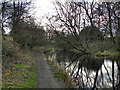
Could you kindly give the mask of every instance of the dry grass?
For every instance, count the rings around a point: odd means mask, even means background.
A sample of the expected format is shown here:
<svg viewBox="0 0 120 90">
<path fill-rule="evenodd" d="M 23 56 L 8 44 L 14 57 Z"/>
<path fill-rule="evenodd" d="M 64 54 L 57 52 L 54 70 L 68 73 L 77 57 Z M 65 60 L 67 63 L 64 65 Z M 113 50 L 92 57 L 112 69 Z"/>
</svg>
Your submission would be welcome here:
<svg viewBox="0 0 120 90">
<path fill-rule="evenodd" d="M 3 65 L 2 70 L 3 68 L 2 77 L 2 83 L 3 81 L 2 87 L 5 88 L 35 88 L 36 84 L 36 63 L 35 58 L 32 57 L 32 53 L 28 52 L 30 53 L 23 52 L 22 48 L 21 50 L 18 44 L 12 41 L 4 41 L 3 44 Z"/>
<path fill-rule="evenodd" d="M 61 80 L 63 80 L 68 88 L 74 88 L 74 87 L 71 76 L 70 77 L 69 73 L 62 68 L 57 65 L 54 60 L 47 59 L 49 60 L 47 61 L 51 64 L 53 72 L 54 72 L 54 76 Z"/>
</svg>

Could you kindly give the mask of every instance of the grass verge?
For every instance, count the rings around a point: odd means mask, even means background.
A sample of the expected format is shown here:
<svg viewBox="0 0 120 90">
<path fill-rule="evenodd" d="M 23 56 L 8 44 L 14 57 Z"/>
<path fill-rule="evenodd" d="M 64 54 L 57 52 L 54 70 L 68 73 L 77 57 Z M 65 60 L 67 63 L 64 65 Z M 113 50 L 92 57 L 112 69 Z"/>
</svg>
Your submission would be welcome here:
<svg viewBox="0 0 120 90">
<path fill-rule="evenodd" d="M 3 89 L 10 88 L 35 88 L 36 86 L 36 62 L 35 57 L 34 59 L 31 51 L 26 52 L 21 49 L 20 49 L 19 45 L 16 44 L 18 43 L 7 41 L 5 41 L 3 49 L 3 60 L 2 75 L 2 87 Z M 8 46 L 10 47 L 7 47 Z M 13 52 L 15 53 L 12 53 Z"/>
<path fill-rule="evenodd" d="M 96 53 L 96 55 L 99 59 L 99 57 L 104 58 L 109 58 L 114 59 L 120 57 L 120 53 L 119 52 L 111 51 L 103 51 L 105 52 L 100 52 Z"/>
<path fill-rule="evenodd" d="M 26 63 L 22 62 L 21 64 L 14 64 L 12 68 L 13 69 L 8 69 L 3 75 L 3 81 L 2 88 L 35 88 L 36 86 L 36 66 L 34 61 L 36 60 L 29 60 L 32 62 Z"/>
<path fill-rule="evenodd" d="M 67 88 L 74 88 L 73 84 L 72 83 L 72 79 L 69 75 L 68 72 L 67 72 L 63 69 L 58 66 L 57 67 L 57 63 L 56 65 L 55 62 L 51 60 L 47 59 L 50 64 L 52 68 L 53 74 L 54 72 L 54 77 L 57 77 L 59 80 L 63 80 L 64 81 Z"/>
</svg>

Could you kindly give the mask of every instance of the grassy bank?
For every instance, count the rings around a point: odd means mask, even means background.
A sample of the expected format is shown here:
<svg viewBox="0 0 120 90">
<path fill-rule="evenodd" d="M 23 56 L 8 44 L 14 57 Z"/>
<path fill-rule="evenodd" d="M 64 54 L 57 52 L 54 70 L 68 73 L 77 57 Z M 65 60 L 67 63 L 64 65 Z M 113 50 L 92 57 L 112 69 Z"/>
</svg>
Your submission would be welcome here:
<svg viewBox="0 0 120 90">
<path fill-rule="evenodd" d="M 10 41 L 4 40 L 3 43 L 3 53 L 2 57 L 3 59 L 3 63 L 2 70 L 3 68 L 2 79 L 2 88 L 35 88 L 36 86 L 36 62 L 34 57 L 33 59 L 32 53 L 31 51 L 27 51 L 27 52 L 20 48 L 18 44 L 12 41 Z"/>
<path fill-rule="evenodd" d="M 120 52 L 110 51 L 103 51 L 105 52 L 100 52 L 96 53 L 96 57 L 101 58 L 108 58 L 115 59 L 120 57 Z"/>
<path fill-rule="evenodd" d="M 52 68 L 53 74 L 54 72 L 54 77 L 57 77 L 59 81 L 60 80 L 64 81 L 64 82 L 67 88 L 74 88 L 73 81 L 72 83 L 72 79 L 69 75 L 68 72 L 67 72 L 62 68 L 61 68 L 58 66 L 57 65 L 53 60 L 47 59 L 50 64 Z"/>
</svg>

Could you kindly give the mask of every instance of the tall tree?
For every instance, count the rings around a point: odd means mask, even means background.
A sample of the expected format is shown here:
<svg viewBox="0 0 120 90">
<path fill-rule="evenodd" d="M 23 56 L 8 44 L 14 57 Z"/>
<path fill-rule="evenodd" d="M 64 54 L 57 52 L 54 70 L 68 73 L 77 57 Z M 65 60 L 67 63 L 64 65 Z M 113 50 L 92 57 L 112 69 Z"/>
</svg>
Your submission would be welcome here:
<svg viewBox="0 0 120 90">
<path fill-rule="evenodd" d="M 25 14 L 29 15 L 27 14 L 30 8 L 31 1 L 25 1 L 15 0 L 17 1 L 14 0 L 12 1 L 3 1 L 2 4 L 2 19 L 3 23 L 2 21 L 2 27 L 5 28 L 6 27 L 11 29 L 11 36 L 15 39 L 13 40 L 17 41 L 17 33 L 19 32 L 18 28 L 19 24 L 23 19 L 25 16 Z"/>
</svg>

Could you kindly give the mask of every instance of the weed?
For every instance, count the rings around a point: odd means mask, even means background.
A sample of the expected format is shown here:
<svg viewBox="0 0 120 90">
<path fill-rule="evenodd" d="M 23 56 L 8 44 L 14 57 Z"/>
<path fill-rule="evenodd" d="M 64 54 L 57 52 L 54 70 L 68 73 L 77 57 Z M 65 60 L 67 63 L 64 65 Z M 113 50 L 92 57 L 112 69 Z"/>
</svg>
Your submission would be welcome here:
<svg viewBox="0 0 120 90">
<path fill-rule="evenodd" d="M 35 58 L 32 57 L 32 53 L 30 51 L 28 52 L 23 52 L 22 48 L 21 50 L 18 44 L 14 42 L 10 41 L 4 41 L 3 43 L 4 45 L 3 50 L 4 48 L 3 53 L 3 68 L 2 72 L 3 70 L 2 81 L 2 88 L 35 88 L 36 86 L 36 63 Z"/>
<path fill-rule="evenodd" d="M 63 80 L 68 88 L 73 88 L 74 87 L 72 82 L 72 78 L 69 76 L 68 72 L 58 66 L 57 65 L 55 62 L 49 59 L 47 59 L 51 66 L 52 66 L 53 74 L 54 72 L 54 77 L 56 77 L 60 80 Z"/>
</svg>

